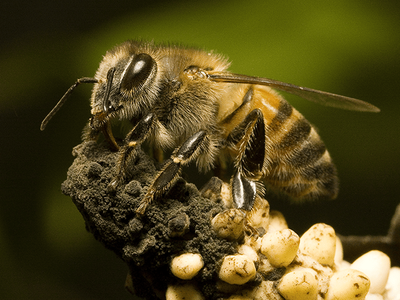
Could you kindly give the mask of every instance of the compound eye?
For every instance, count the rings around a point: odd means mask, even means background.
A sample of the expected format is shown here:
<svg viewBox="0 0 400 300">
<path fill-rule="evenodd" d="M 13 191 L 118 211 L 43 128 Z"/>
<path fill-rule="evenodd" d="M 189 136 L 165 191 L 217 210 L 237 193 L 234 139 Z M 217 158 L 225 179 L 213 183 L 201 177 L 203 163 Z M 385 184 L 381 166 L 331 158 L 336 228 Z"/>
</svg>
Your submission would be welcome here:
<svg viewBox="0 0 400 300">
<path fill-rule="evenodd" d="M 144 83 L 150 75 L 153 69 L 157 65 L 153 58 L 149 54 L 142 53 L 135 56 L 127 68 L 124 76 L 121 81 L 121 88 L 125 90 L 131 90 L 144 84 Z"/>
</svg>

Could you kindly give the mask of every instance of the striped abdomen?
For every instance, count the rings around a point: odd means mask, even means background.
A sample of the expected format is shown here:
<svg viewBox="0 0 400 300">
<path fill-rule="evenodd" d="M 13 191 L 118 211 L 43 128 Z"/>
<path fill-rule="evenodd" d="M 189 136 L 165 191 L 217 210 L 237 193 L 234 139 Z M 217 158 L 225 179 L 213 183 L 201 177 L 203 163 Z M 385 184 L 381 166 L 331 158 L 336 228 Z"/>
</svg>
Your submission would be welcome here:
<svg viewBox="0 0 400 300">
<path fill-rule="evenodd" d="M 338 191 L 338 179 L 336 173 L 336 169 L 324 144 L 316 131 L 306 119 L 285 100 L 268 88 L 254 86 L 254 106 L 260 108 L 264 114 L 266 131 L 266 160 L 264 166 L 264 182 L 273 189 L 284 192 L 296 200 L 303 200 L 321 198 L 336 198 Z"/>
</svg>

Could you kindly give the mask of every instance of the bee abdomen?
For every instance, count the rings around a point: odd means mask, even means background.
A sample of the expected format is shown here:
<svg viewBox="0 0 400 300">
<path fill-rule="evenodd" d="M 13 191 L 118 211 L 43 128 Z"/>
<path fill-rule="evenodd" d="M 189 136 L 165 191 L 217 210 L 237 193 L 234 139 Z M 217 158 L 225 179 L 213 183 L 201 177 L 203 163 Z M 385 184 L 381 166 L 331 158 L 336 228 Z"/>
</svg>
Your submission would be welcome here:
<svg viewBox="0 0 400 300">
<path fill-rule="evenodd" d="M 287 103 L 281 103 L 278 109 L 278 114 L 283 111 L 290 112 L 290 115 L 281 113 L 279 119 L 275 118 L 270 123 L 269 131 L 271 143 L 270 149 L 267 149 L 267 155 L 270 159 L 266 167 L 266 171 L 265 182 L 273 188 L 283 192 L 292 198 L 298 201 L 325 198 L 336 198 L 338 191 L 338 181 L 336 169 L 326 148 L 323 142 L 315 130 L 307 120 L 299 113 L 295 109 L 291 110 L 287 109 Z"/>
</svg>

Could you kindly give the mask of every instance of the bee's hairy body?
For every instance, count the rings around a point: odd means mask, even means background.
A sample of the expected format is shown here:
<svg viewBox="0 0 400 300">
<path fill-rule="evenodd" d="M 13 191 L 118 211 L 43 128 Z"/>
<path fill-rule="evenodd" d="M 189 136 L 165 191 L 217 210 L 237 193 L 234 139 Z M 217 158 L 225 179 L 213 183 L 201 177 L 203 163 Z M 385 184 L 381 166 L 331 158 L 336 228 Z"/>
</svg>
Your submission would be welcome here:
<svg viewBox="0 0 400 300">
<path fill-rule="evenodd" d="M 336 197 L 338 190 L 338 181 L 335 167 L 325 146 L 316 131 L 305 118 L 268 85 L 297 94 L 313 101 L 324 102 L 328 105 L 358 110 L 379 111 L 376 107 L 355 99 L 300 87 L 266 79 L 233 74 L 227 71 L 229 64 L 225 58 L 211 52 L 171 45 L 156 45 L 152 43 L 128 41 L 106 53 L 94 78 L 81 78 L 71 87 L 42 124 L 42 130 L 78 83 L 94 83 L 91 101 L 92 117 L 85 130 L 84 139 L 96 138 L 102 131 L 113 148 L 121 151 L 121 160 L 114 187 L 124 180 L 126 160 L 135 153 L 135 147 L 148 139 L 155 148 L 167 149 L 178 147 L 157 176 L 138 212 L 143 213 L 153 197 L 166 191 L 175 181 L 182 167 L 192 161 L 196 161 L 198 168 L 205 171 L 224 164 L 227 158 L 233 160 L 237 170 L 231 181 L 235 204 L 238 208 L 251 209 L 255 198 L 263 189 L 257 182 L 262 181 L 270 188 L 284 193 L 297 200 Z M 124 145 L 119 146 L 113 136 L 110 123 L 112 119 L 131 120 L 134 127 L 126 137 Z M 337 101 L 345 103 L 338 106 Z"/>
</svg>

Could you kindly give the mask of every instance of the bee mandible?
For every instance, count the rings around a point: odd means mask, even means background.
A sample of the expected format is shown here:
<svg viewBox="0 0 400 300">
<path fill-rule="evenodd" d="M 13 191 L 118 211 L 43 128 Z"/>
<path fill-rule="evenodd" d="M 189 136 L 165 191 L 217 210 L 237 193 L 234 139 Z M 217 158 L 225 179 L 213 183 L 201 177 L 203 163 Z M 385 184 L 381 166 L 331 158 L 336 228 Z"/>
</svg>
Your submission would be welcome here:
<svg viewBox="0 0 400 300">
<path fill-rule="evenodd" d="M 225 163 L 228 158 L 234 162 L 235 170 L 230 182 L 234 207 L 250 211 L 256 198 L 263 193 L 264 186 L 284 193 L 296 200 L 324 198 L 336 198 L 338 191 L 337 171 L 325 146 L 315 129 L 303 116 L 272 88 L 297 95 L 305 99 L 329 106 L 359 111 L 378 112 L 379 108 L 360 100 L 264 78 L 235 74 L 228 71 L 229 63 L 223 56 L 202 50 L 170 45 L 157 45 L 153 43 L 137 41 L 128 41 L 107 52 L 93 78 L 86 77 L 78 79 L 69 89 L 41 124 L 41 130 L 45 129 L 48 122 L 60 108 L 75 88 L 82 83 L 94 83 L 91 99 L 91 117 L 84 131 L 83 140 L 96 139 L 102 133 L 112 149 L 119 152 L 120 158 L 115 177 L 109 187 L 114 189 L 125 181 L 127 176 L 127 163 L 144 141 L 149 140 L 155 148 L 174 149 L 170 158 L 165 161 L 136 211 L 142 215 L 153 199 L 165 193 L 176 181 L 183 167 L 194 161 L 200 171 L 207 171 Z M 110 121 L 115 119 L 132 121 L 133 127 L 120 145 L 114 137 Z"/>
</svg>

